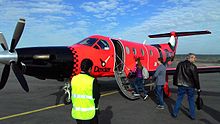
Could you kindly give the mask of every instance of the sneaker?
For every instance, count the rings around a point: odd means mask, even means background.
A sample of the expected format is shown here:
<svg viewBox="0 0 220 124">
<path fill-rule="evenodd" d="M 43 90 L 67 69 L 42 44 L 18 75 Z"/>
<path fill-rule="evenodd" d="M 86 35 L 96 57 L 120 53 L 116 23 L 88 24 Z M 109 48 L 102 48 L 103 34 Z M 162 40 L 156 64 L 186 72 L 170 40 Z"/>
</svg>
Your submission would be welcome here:
<svg viewBox="0 0 220 124">
<path fill-rule="evenodd" d="M 133 95 L 138 97 L 139 96 L 141 95 L 137 93 L 134 93 Z"/>
<path fill-rule="evenodd" d="M 146 96 L 142 99 L 146 100 L 148 97 L 148 95 L 144 95 Z"/>
<path fill-rule="evenodd" d="M 159 105 L 155 108 L 160 109 L 164 109 L 164 106 Z"/>
</svg>

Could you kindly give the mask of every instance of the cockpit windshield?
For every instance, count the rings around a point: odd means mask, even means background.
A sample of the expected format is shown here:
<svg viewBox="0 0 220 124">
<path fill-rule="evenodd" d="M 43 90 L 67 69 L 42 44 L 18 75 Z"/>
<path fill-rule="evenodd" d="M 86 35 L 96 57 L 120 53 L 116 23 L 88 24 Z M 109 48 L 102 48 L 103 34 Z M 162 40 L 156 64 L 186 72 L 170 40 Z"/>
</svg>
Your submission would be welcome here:
<svg viewBox="0 0 220 124">
<path fill-rule="evenodd" d="M 95 38 L 87 38 L 83 40 L 78 43 L 79 44 L 90 46 L 91 46 L 98 40 Z"/>
</svg>

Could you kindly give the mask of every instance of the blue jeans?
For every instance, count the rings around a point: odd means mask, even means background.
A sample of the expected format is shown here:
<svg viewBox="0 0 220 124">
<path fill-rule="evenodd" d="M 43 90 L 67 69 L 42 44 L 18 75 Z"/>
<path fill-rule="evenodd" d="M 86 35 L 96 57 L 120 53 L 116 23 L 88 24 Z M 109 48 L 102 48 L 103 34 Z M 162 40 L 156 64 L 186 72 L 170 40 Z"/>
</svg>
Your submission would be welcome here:
<svg viewBox="0 0 220 124">
<path fill-rule="evenodd" d="M 181 105 L 181 103 L 185 94 L 187 94 L 188 98 L 189 110 L 190 117 L 195 118 L 195 103 L 194 98 L 195 92 L 194 88 L 188 87 L 179 86 L 178 88 L 177 97 L 176 103 L 173 109 L 173 113 L 171 113 L 175 116 L 177 116 L 177 115 L 179 111 L 179 109 Z"/>
<path fill-rule="evenodd" d="M 157 101 L 157 105 L 165 106 L 164 105 L 163 92 L 163 85 L 156 85 L 155 92 Z"/>
<path fill-rule="evenodd" d="M 143 78 L 138 78 L 138 76 L 135 80 L 135 85 L 134 83 L 135 91 L 136 93 L 140 94 L 140 91 L 143 91 L 144 95 L 147 95 L 148 92 L 145 90 L 143 82 Z"/>
</svg>

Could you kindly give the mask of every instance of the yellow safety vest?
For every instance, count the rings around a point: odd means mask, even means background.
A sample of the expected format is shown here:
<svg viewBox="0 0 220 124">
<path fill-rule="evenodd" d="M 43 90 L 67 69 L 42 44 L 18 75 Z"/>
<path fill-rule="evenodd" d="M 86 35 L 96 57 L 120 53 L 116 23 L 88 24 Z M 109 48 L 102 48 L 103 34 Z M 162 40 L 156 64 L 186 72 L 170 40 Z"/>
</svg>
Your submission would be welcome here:
<svg viewBox="0 0 220 124">
<path fill-rule="evenodd" d="M 73 104 L 72 111 L 72 117 L 75 119 L 84 120 L 88 120 L 92 119 L 95 115 L 95 109 L 96 111 L 93 95 L 93 84 L 94 78 L 86 74 L 80 74 L 75 76 L 74 76 L 71 81 L 72 95 L 72 106 Z"/>
</svg>

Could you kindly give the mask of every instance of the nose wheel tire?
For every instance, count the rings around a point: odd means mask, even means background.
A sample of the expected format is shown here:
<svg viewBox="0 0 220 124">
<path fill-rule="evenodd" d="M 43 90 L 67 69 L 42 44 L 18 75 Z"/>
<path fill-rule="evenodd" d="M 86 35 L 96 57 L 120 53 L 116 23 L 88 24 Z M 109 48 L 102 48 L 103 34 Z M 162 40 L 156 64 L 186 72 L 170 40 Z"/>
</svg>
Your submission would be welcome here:
<svg viewBox="0 0 220 124">
<path fill-rule="evenodd" d="M 69 94 L 65 94 L 63 98 L 63 102 L 66 106 L 67 105 L 71 104 L 71 96 L 70 98 Z"/>
</svg>

